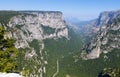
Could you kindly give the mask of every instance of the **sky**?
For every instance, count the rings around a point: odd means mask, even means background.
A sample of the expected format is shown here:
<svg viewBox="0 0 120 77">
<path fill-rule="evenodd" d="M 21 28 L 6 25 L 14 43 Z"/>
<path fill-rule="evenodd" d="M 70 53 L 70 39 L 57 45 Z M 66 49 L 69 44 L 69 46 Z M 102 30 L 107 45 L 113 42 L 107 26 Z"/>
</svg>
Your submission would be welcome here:
<svg viewBox="0 0 120 77">
<path fill-rule="evenodd" d="M 0 0 L 0 10 L 36 10 L 51 11 L 59 11 L 63 12 L 64 16 L 64 17 L 69 18 L 76 18 L 82 21 L 85 20 L 89 20 L 97 18 L 99 14 L 100 13 L 104 11 L 119 10 L 120 10 L 120 0 Z"/>
</svg>

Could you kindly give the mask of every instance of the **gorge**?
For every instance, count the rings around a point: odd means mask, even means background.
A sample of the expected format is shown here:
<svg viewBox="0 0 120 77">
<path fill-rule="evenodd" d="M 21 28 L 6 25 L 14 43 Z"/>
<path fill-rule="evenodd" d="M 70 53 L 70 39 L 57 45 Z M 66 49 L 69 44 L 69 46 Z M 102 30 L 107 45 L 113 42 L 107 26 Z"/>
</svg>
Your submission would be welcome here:
<svg viewBox="0 0 120 77">
<path fill-rule="evenodd" d="M 92 21 L 88 22 L 82 27 L 77 25 L 73 26 L 63 18 L 63 16 L 62 12 L 58 11 L 0 11 L 0 25 L 5 28 L 6 34 L 6 36 L 14 40 L 14 46 L 18 49 L 19 53 L 17 59 L 17 70 L 13 73 L 17 72 L 25 77 L 97 77 L 100 72 L 105 68 L 108 68 L 119 67 L 120 61 L 119 63 L 120 47 L 120 12 L 119 10 L 117 11 L 108 11 L 101 13 L 99 17 L 96 19 Z"/>
</svg>

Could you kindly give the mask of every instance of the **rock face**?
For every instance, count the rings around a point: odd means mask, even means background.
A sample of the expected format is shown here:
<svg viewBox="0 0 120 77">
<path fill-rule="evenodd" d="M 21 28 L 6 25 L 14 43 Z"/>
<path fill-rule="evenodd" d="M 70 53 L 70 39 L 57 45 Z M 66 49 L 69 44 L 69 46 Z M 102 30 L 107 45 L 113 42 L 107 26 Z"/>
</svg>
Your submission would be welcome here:
<svg viewBox="0 0 120 77">
<path fill-rule="evenodd" d="M 46 26 L 48 26 L 52 28 L 62 28 L 66 27 L 62 14 L 62 12 L 56 11 L 41 11 L 37 12 L 24 12 L 22 13 L 27 13 L 35 15 L 39 18 L 35 19 L 38 20 L 40 24 L 42 24 Z M 28 17 L 28 19 L 29 19 L 29 18 Z M 30 17 L 30 19 L 31 19 L 31 18 Z"/>
<path fill-rule="evenodd" d="M 110 24 L 112 19 L 116 18 L 120 13 L 120 10 L 116 11 L 106 11 L 101 13 L 98 18 L 96 22 L 94 23 L 96 23 L 95 26 L 101 26 L 105 25 Z"/>
<path fill-rule="evenodd" d="M 6 26 L 5 26 L 8 31 L 9 31 L 8 33 L 9 37 L 14 39 L 15 41 L 15 45 L 20 51 L 20 53 L 22 57 L 19 58 L 20 62 L 19 60 L 20 63 L 19 63 L 21 67 L 20 69 L 23 70 L 29 70 L 30 74 L 29 73 L 28 77 L 43 77 L 43 73 L 44 74 L 46 73 L 46 69 L 45 65 L 48 64 L 46 56 L 47 56 L 47 52 L 45 51 L 44 50 L 44 44 L 43 40 L 48 39 L 56 39 L 64 37 L 67 39 L 68 39 L 68 29 L 66 24 L 64 20 L 63 21 L 62 13 L 58 11 L 18 11 L 18 14 L 11 16 L 11 17 Z M 5 15 L 7 18 L 6 14 Z M 29 68 L 31 69 L 28 69 Z"/>
<path fill-rule="evenodd" d="M 12 17 L 10 21 L 9 22 L 8 26 L 12 28 L 15 28 L 16 30 L 16 32 L 12 33 L 11 37 L 14 37 L 16 40 L 21 39 L 21 43 L 20 40 L 14 44 L 18 47 L 17 48 L 23 47 L 27 47 L 25 46 L 29 47 L 27 43 L 27 41 L 30 42 L 34 39 L 41 40 L 43 40 L 49 38 L 55 38 L 66 37 L 67 39 L 68 35 L 68 32 L 66 24 L 63 19 L 62 17 L 62 13 L 60 12 L 22 12 L 27 14 L 31 14 L 33 15 L 29 15 L 23 16 L 25 15 L 20 15 Z M 49 31 L 46 31 L 47 30 Z"/>
<path fill-rule="evenodd" d="M 83 60 L 84 59 L 92 59 L 99 58 L 101 53 L 105 53 L 105 54 L 112 51 L 114 49 L 120 49 L 120 39 L 119 41 L 120 37 L 120 11 L 113 12 L 113 11 L 111 12 L 104 12 L 100 14 L 99 18 L 99 22 L 97 22 L 97 25 L 101 26 L 100 27 L 100 29 L 96 37 L 92 39 L 92 41 L 88 44 L 86 46 L 83 50 L 83 52 L 88 52 L 85 54 L 86 53 L 82 53 Z"/>
<path fill-rule="evenodd" d="M 117 17 L 120 13 L 120 10 L 116 11 L 107 11 L 100 13 L 99 17 L 96 19 L 89 21 L 85 21 L 88 23 L 83 25 L 85 26 L 79 26 L 79 28 L 78 29 L 80 30 L 78 30 L 82 36 L 83 36 L 83 38 L 90 41 L 89 39 L 90 39 L 93 37 L 97 35 L 101 28 L 102 27 L 103 29 L 106 25 L 111 24 L 111 20 L 112 20 Z M 90 38 L 88 39 L 86 38 Z"/>
<path fill-rule="evenodd" d="M 15 73 L 0 73 L 0 77 L 24 77 L 20 75 Z"/>
</svg>

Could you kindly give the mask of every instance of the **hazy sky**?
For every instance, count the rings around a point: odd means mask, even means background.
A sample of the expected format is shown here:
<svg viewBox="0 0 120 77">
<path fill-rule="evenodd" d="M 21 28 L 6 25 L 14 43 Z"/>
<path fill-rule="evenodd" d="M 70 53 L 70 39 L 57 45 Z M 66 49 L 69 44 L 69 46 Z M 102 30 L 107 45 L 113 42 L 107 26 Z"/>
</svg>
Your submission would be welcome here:
<svg viewBox="0 0 120 77">
<path fill-rule="evenodd" d="M 100 12 L 110 10 L 119 10 L 120 8 L 120 0 L 0 0 L 0 10 L 38 10 L 53 11 L 62 11 L 64 13 L 64 17 L 72 17 L 79 18 L 81 20 L 88 20 L 92 19 L 97 18 Z"/>
</svg>

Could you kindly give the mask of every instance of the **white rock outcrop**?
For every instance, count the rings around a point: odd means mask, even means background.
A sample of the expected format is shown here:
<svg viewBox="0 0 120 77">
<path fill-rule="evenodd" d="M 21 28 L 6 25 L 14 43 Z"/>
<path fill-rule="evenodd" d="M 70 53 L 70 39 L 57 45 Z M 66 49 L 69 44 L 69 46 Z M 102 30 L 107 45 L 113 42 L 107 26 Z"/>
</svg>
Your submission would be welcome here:
<svg viewBox="0 0 120 77">
<path fill-rule="evenodd" d="M 28 42 L 30 42 L 34 39 L 41 40 L 52 38 L 59 38 L 64 37 L 68 38 L 68 29 L 66 24 L 63 19 L 62 14 L 61 12 L 22 12 L 25 13 L 29 14 L 27 15 L 20 15 L 12 17 L 8 25 L 10 27 L 16 29 L 15 31 L 8 35 L 11 37 L 12 37 L 17 40 L 15 44 L 17 48 L 24 48 L 29 47 Z M 55 30 L 55 32 L 53 33 L 48 34 L 44 34 L 44 30 L 43 30 L 42 26 L 46 26 L 50 28 Z M 34 15 L 31 15 L 32 14 Z"/>
<path fill-rule="evenodd" d="M 0 77 L 24 77 L 16 73 L 0 73 Z"/>
<path fill-rule="evenodd" d="M 49 63 L 48 62 L 45 58 L 46 57 L 45 54 L 48 54 L 44 51 L 44 44 L 43 40 L 48 39 L 50 39 L 55 38 L 55 39 L 64 37 L 68 39 L 68 29 L 66 24 L 64 20 L 63 19 L 62 14 L 61 12 L 57 12 L 49 11 L 51 12 L 42 11 L 32 12 L 34 11 L 29 12 L 25 11 L 27 12 L 21 12 L 22 14 L 15 16 L 13 16 L 10 20 L 8 24 L 9 29 L 11 29 L 8 35 L 14 39 L 15 40 L 15 44 L 16 48 L 20 48 L 25 49 L 23 58 L 24 56 L 25 60 L 28 60 L 33 61 L 34 65 L 32 65 L 33 72 L 31 73 L 30 73 L 29 77 L 42 77 L 43 73 L 45 73 L 46 72 L 45 65 Z M 38 45 L 36 49 L 34 48 L 33 43 L 36 43 Z M 38 66 L 39 66 L 39 69 L 35 67 Z M 35 73 L 38 72 L 38 74 Z"/>
</svg>

